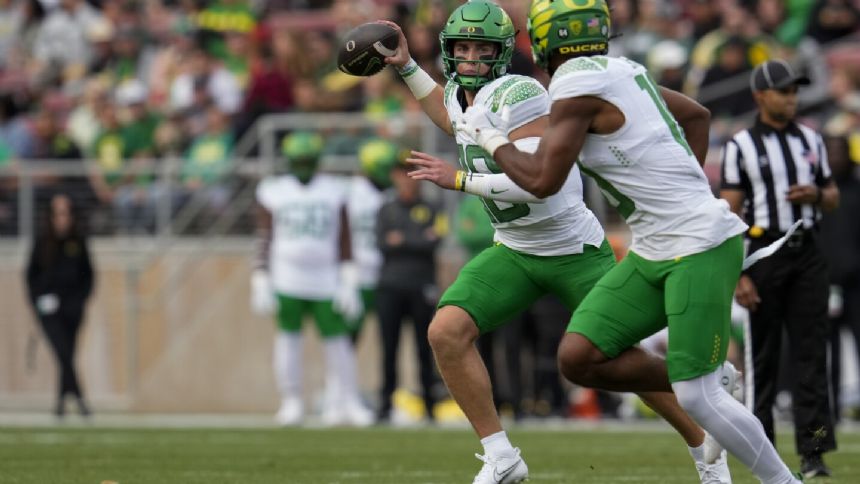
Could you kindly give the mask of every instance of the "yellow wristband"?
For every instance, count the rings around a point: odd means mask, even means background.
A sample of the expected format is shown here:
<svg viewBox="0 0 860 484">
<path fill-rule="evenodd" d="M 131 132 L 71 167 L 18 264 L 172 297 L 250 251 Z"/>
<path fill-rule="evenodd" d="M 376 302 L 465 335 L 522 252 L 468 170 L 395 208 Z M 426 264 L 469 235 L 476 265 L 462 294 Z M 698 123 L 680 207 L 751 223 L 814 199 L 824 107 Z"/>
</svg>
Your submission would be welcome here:
<svg viewBox="0 0 860 484">
<path fill-rule="evenodd" d="M 465 184 L 467 173 L 461 170 L 457 170 L 455 178 L 455 190 L 461 191 L 465 191 Z"/>
</svg>

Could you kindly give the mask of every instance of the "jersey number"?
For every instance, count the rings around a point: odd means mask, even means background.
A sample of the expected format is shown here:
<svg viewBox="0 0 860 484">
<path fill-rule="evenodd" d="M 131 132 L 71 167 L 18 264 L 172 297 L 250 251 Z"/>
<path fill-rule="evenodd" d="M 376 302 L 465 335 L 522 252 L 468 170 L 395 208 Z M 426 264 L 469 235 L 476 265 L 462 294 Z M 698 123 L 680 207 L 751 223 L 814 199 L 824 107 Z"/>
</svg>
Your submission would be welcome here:
<svg viewBox="0 0 860 484">
<path fill-rule="evenodd" d="M 618 212 L 626 220 L 635 210 L 635 203 L 628 197 L 624 195 L 608 181 L 593 171 L 580 164 L 580 171 L 594 179 L 606 199 Z"/>
<path fill-rule="evenodd" d="M 647 74 L 643 73 L 636 76 L 635 79 L 638 85 L 649 94 L 657 107 L 661 115 L 668 126 L 674 138 L 686 151 L 689 156 L 693 154 L 686 140 L 682 134 L 677 122 L 667 108 L 665 102 L 651 79 Z"/>
<path fill-rule="evenodd" d="M 479 173 L 483 172 L 498 173 L 502 172 L 489 155 L 480 146 L 474 145 L 469 145 L 461 148 L 460 161 L 464 168 L 470 172 Z M 482 198 L 485 208 L 491 219 L 495 223 L 503 223 L 512 221 L 530 214 L 530 208 L 528 204 L 504 204 L 509 206 L 505 208 L 500 207 L 494 200 Z"/>
</svg>

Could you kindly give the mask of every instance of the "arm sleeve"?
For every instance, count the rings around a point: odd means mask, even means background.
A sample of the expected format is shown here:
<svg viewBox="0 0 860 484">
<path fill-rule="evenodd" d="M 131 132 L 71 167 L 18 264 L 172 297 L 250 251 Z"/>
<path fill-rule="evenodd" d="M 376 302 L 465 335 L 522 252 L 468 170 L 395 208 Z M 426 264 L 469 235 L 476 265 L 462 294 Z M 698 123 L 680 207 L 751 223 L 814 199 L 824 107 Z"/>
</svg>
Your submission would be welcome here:
<svg viewBox="0 0 860 484">
<path fill-rule="evenodd" d="M 272 205 L 273 180 L 264 177 L 259 183 L 256 189 L 256 199 L 259 204 L 267 210 L 271 211 Z"/>
<path fill-rule="evenodd" d="M 253 265 L 254 269 L 259 269 L 268 270 L 271 245 L 273 234 L 271 204 L 272 182 L 268 179 L 264 179 L 259 184 L 256 191 L 257 208 L 257 220 L 255 232 L 255 239 L 256 244 Z"/>
<path fill-rule="evenodd" d="M 745 175 L 743 169 L 743 155 L 740 150 L 738 144 L 733 140 L 729 140 L 723 148 L 721 156 L 721 188 L 726 189 L 743 189 L 743 178 Z"/>
<path fill-rule="evenodd" d="M 538 198 L 529 192 L 519 187 L 505 173 L 492 174 L 468 173 L 464 187 L 464 191 L 485 198 L 508 203 L 544 203 L 545 199 Z M 534 153 L 540 141 L 536 136 L 514 140 L 514 145 L 523 152 Z"/>
<path fill-rule="evenodd" d="M 480 197 L 508 203 L 544 203 L 545 200 L 536 197 L 518 186 L 505 173 L 495 174 L 468 173 L 465 180 L 464 191 L 468 193 L 476 195 Z"/>
</svg>

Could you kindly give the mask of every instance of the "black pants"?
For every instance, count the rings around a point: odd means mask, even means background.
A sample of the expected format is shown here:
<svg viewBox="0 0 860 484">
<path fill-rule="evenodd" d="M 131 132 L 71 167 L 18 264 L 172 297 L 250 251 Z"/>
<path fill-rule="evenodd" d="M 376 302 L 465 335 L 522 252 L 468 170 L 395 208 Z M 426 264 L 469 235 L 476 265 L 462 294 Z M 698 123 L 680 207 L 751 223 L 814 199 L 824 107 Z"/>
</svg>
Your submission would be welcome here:
<svg viewBox="0 0 860 484">
<path fill-rule="evenodd" d="M 567 406 L 567 396 L 561 384 L 561 379 L 558 368 L 557 358 L 558 346 L 565 332 L 571 316 L 571 311 L 555 296 L 545 296 L 533 304 L 531 312 L 535 332 L 534 371 L 534 393 L 536 401 L 544 400 L 550 403 L 550 412 L 564 414 Z"/>
<path fill-rule="evenodd" d="M 41 325 L 56 358 L 59 370 L 58 403 L 61 403 L 64 396 L 70 394 L 81 399 L 82 393 L 74 366 L 74 360 L 78 333 L 83 317 L 83 310 L 67 308 L 61 308 L 57 313 L 50 315 L 41 315 L 39 318 Z"/>
<path fill-rule="evenodd" d="M 853 336 L 858 359 L 860 359 L 860 287 L 843 287 L 843 313 L 831 320 L 831 387 L 833 391 L 833 406 L 835 418 L 839 421 L 841 414 L 840 398 L 841 394 L 840 388 L 841 380 L 841 362 L 842 350 L 841 331 L 843 327 L 849 329 Z"/>
<path fill-rule="evenodd" d="M 413 323 L 419 364 L 420 378 L 427 415 L 432 418 L 432 409 L 435 402 L 433 388 L 435 383 L 434 362 L 428 339 L 428 329 L 434 313 L 434 303 L 425 291 L 418 289 L 408 289 L 385 287 L 380 287 L 377 291 L 376 308 L 379 321 L 383 350 L 383 372 L 380 414 L 387 416 L 391 409 L 393 393 L 397 385 L 397 359 L 402 322 L 408 317 Z"/>
<path fill-rule="evenodd" d="M 494 403 L 497 409 L 504 405 L 509 405 L 517 418 L 521 416 L 521 407 L 523 395 L 521 360 L 524 327 L 527 319 L 524 313 L 513 318 L 495 331 L 481 335 L 478 339 L 476 344 L 486 367 L 491 381 Z"/>
<path fill-rule="evenodd" d="M 836 446 L 830 397 L 827 361 L 828 344 L 830 333 L 827 309 L 829 287 L 826 263 L 813 237 L 808 236 L 804 244 L 795 247 L 784 246 L 773 255 L 758 262 L 747 272 L 756 285 L 761 300 L 756 311 L 750 315 L 753 362 L 754 395 L 753 410 L 763 425 L 769 439 L 774 442 L 774 423 L 773 406 L 776 394 L 783 330 L 788 335 L 792 380 L 792 403 L 797 453 L 804 455 L 834 450 Z M 749 248 L 750 253 L 767 244 L 772 240 L 753 240 Z"/>
</svg>

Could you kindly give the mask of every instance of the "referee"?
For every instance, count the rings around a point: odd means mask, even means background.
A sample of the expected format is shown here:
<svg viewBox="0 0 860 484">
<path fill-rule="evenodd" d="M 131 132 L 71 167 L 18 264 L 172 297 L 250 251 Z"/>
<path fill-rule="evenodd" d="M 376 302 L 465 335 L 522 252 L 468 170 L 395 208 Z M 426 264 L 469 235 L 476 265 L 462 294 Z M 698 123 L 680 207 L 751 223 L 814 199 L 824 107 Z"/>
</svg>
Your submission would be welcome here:
<svg viewBox="0 0 860 484">
<path fill-rule="evenodd" d="M 776 241 L 799 219 L 803 224 L 774 255 L 759 262 L 741 275 L 735 294 L 738 302 L 750 310 L 750 339 L 747 343 L 747 382 L 753 384 L 752 400 L 747 403 L 762 423 L 770 440 L 774 441 L 773 410 L 783 330 L 787 331 L 791 361 L 793 408 L 797 450 L 801 458 L 801 471 L 805 477 L 830 476 L 830 471 L 823 462 L 822 453 L 836 448 L 827 372 L 828 316 L 828 270 L 818 243 L 818 222 L 822 212 L 836 209 L 840 195 L 831 174 L 822 137 L 812 129 L 795 121 L 798 85 L 809 85 L 809 78 L 796 75 L 786 61 L 772 60 L 759 65 L 752 73 L 751 86 L 759 111 L 755 125 L 738 133 L 723 147 L 721 197 L 728 201 L 733 211 L 743 216 L 750 227 L 747 236 L 749 253 Z"/>
</svg>

